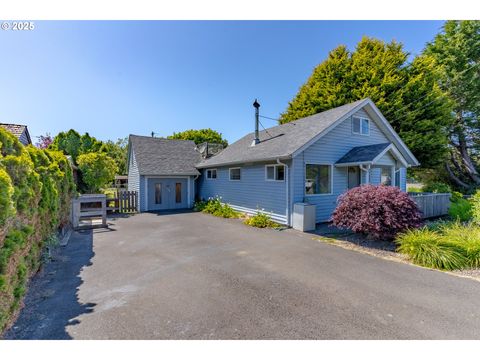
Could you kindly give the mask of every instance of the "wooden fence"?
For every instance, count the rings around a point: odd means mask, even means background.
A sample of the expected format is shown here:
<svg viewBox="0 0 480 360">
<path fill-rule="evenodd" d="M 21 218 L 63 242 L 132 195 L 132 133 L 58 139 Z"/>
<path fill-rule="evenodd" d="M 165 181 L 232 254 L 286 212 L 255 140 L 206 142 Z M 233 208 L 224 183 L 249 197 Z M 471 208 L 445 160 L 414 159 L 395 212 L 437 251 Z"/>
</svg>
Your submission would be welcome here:
<svg viewBox="0 0 480 360">
<path fill-rule="evenodd" d="M 134 191 L 130 191 L 124 190 L 119 189 L 115 194 L 114 198 L 107 198 L 108 205 L 107 209 L 114 212 L 127 213 L 138 212 L 138 192 Z"/>
<path fill-rule="evenodd" d="M 436 217 L 440 216 L 447 215 L 450 205 L 450 201 L 451 193 L 409 193 L 409 195 L 416 203 L 423 215 L 423 218 L 427 218 Z"/>
</svg>

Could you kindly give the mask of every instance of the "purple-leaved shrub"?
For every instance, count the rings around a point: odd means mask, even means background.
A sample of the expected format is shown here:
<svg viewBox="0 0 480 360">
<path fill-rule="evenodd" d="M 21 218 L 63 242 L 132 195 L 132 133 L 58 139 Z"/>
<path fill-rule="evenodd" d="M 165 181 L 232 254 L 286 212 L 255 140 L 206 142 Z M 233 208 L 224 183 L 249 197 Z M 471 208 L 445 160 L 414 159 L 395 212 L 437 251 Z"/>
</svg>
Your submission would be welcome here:
<svg viewBox="0 0 480 360">
<path fill-rule="evenodd" d="M 334 226 L 349 229 L 357 233 L 362 233 L 370 236 L 374 238 L 393 239 L 395 235 L 410 228 L 415 228 L 419 227 L 422 221 L 420 212 L 416 204 L 407 194 L 396 187 L 381 185 L 365 185 L 351 189 L 339 197 L 338 204 L 331 218 Z"/>
</svg>

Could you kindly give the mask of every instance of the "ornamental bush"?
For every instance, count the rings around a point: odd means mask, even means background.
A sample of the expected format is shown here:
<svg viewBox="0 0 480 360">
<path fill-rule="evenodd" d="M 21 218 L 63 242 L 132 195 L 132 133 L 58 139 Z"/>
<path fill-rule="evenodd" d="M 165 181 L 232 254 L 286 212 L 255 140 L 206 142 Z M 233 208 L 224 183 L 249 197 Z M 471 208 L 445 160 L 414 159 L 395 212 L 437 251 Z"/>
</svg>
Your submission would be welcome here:
<svg viewBox="0 0 480 360">
<path fill-rule="evenodd" d="M 436 226 L 424 227 L 420 229 L 412 229 L 399 235 L 395 241 L 398 246 L 397 251 L 405 255 L 416 264 L 423 266 L 444 270 L 451 270 L 469 268 L 480 268 L 480 227 L 471 222 L 469 223 L 456 222 L 441 222 Z"/>
<path fill-rule="evenodd" d="M 396 234 L 404 231 L 410 228 L 416 228 L 420 226 L 421 222 L 421 215 L 416 204 L 408 195 L 396 187 L 380 185 L 364 185 L 362 186 L 353 188 L 339 197 L 338 204 L 332 216 L 331 220 L 336 227 L 349 229 L 357 233 L 368 235 L 374 238 L 393 239 Z"/>
<path fill-rule="evenodd" d="M 270 216 L 266 214 L 261 212 L 257 212 L 256 214 L 250 217 L 248 217 L 244 220 L 244 224 L 254 227 L 263 228 L 279 228 L 281 225 L 271 220 Z"/>
<path fill-rule="evenodd" d="M 237 218 L 241 215 L 227 204 L 221 202 L 221 198 L 217 197 L 216 198 L 212 198 L 205 202 L 206 201 L 197 202 L 194 206 L 195 211 L 201 211 L 205 213 L 211 214 L 218 217 L 229 218 Z"/>
<path fill-rule="evenodd" d="M 102 188 L 106 186 L 113 181 L 115 175 L 118 170 L 118 168 L 114 160 L 104 153 L 87 153 L 79 156 L 77 159 L 78 166 L 82 174 L 82 179 L 87 186 L 87 190 L 92 193 L 98 192 Z"/>
<path fill-rule="evenodd" d="M 478 225 L 480 225 L 480 190 L 477 190 L 475 194 L 473 195 L 471 200 L 472 208 L 472 217 L 474 222 Z"/>
<path fill-rule="evenodd" d="M 0 127 L 0 334 L 12 320 L 20 307 L 26 288 L 29 277 L 37 271 L 40 264 L 42 249 L 59 227 L 65 225 L 68 221 L 70 210 L 70 203 L 75 191 L 72 169 L 68 160 L 62 153 L 54 151 L 38 149 L 32 146 L 25 147 L 10 133 Z"/>
</svg>

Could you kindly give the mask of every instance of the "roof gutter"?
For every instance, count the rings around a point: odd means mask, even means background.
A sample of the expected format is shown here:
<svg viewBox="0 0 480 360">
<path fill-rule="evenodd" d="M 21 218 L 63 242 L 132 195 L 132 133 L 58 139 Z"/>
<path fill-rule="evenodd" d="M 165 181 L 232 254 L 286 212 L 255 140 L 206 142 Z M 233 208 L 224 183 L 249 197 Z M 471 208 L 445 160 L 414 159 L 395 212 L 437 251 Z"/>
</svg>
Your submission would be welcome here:
<svg viewBox="0 0 480 360">
<path fill-rule="evenodd" d="M 198 164 L 194 166 L 198 169 L 214 167 L 219 167 L 226 166 L 243 164 L 250 163 L 255 163 L 273 161 L 277 161 L 277 159 L 284 160 L 288 160 L 292 158 L 292 155 L 285 155 L 287 156 L 276 157 L 264 158 L 260 159 L 250 160 L 237 161 L 221 163 L 205 164 Z"/>
</svg>

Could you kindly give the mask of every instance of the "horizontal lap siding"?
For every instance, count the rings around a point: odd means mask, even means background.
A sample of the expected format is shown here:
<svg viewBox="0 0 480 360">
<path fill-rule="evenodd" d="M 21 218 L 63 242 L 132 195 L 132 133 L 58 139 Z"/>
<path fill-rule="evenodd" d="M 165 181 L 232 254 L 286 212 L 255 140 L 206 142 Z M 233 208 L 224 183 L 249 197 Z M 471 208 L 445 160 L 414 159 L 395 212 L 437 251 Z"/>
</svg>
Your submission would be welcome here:
<svg viewBox="0 0 480 360">
<path fill-rule="evenodd" d="M 382 156 L 375 164 L 378 165 L 392 166 L 396 165 L 396 161 L 390 153 L 391 152 L 388 152 Z"/>
<path fill-rule="evenodd" d="M 324 222 L 329 220 L 333 211 L 336 206 L 338 196 L 347 190 L 347 168 L 335 168 L 334 164 L 353 147 L 366 145 L 370 145 L 389 142 L 389 141 L 373 121 L 370 121 L 370 136 L 352 134 L 352 123 L 351 118 L 344 120 L 344 121 L 303 152 L 294 158 L 293 162 L 294 166 L 294 202 L 308 201 L 309 203 L 317 205 L 316 212 L 316 218 L 317 222 Z M 305 163 L 320 163 L 333 165 L 333 179 L 332 183 L 333 191 L 332 195 L 304 196 Z M 376 169 L 372 169 L 370 178 L 376 181 L 380 174 L 378 168 L 378 175 Z M 355 114 L 369 118 L 368 114 L 362 110 Z"/>
<path fill-rule="evenodd" d="M 145 180 L 145 176 L 140 176 L 139 187 L 139 196 L 140 202 L 139 200 L 140 207 L 140 211 L 146 211 L 146 196 L 145 190 L 146 192 Z"/>
<path fill-rule="evenodd" d="M 272 212 L 280 217 L 286 217 L 286 182 L 265 181 L 265 164 L 253 164 L 246 166 L 241 166 L 241 181 L 229 181 L 229 167 L 217 167 L 217 179 L 213 180 L 208 180 L 204 177 L 207 169 L 202 169 L 202 174 L 198 180 L 198 194 L 201 199 L 205 200 L 219 196 L 223 202 L 227 203 L 233 206 L 245 208 L 255 211 L 258 209 L 267 212 Z"/>
<path fill-rule="evenodd" d="M 406 188 L 406 172 L 407 174 L 406 168 L 400 168 L 400 189 L 405 192 L 407 191 Z"/>
<path fill-rule="evenodd" d="M 137 191 L 138 196 L 140 197 L 139 207 L 138 211 L 143 211 L 141 199 L 142 201 L 142 193 L 140 187 L 140 177 L 135 155 L 132 149 L 130 156 L 128 175 L 128 190 L 131 191 Z"/>
</svg>

